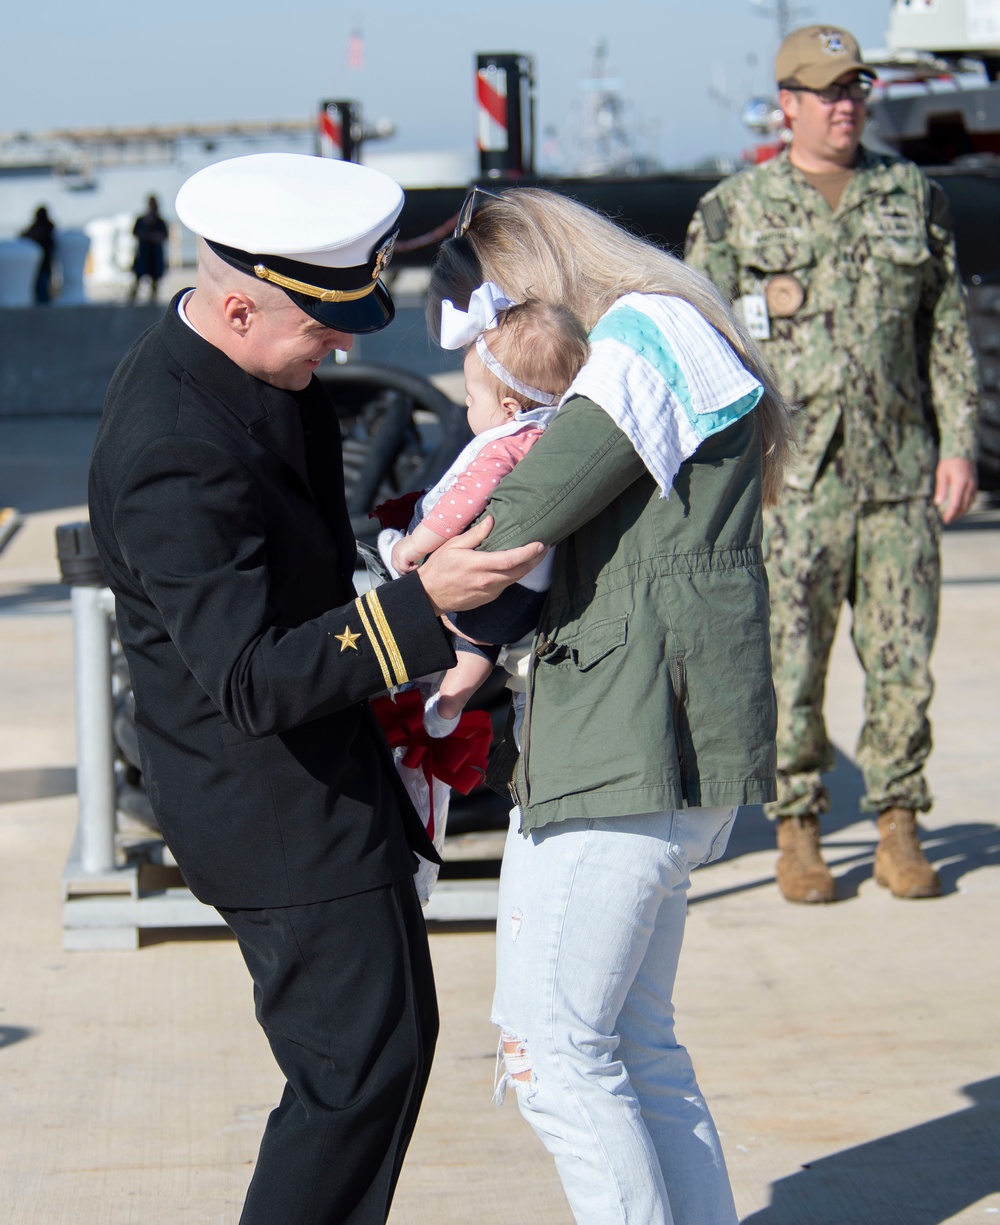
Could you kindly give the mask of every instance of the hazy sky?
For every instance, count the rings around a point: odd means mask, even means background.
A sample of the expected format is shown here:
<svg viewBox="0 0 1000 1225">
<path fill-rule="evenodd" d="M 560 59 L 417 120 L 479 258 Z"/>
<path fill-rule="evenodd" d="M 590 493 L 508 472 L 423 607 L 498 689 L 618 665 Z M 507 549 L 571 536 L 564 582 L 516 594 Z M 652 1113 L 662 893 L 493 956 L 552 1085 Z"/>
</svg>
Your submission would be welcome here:
<svg viewBox="0 0 1000 1225">
<path fill-rule="evenodd" d="M 514 51 L 534 56 L 539 134 L 553 126 L 568 154 L 581 129 L 582 80 L 590 75 L 594 43 L 606 39 L 608 73 L 622 82 L 630 129 L 641 149 L 667 164 L 687 163 L 713 152 L 735 154 L 753 142 L 737 119 L 743 101 L 768 89 L 777 38 L 773 4 L 743 0 L 624 0 L 509 0 L 465 5 L 434 0 L 373 0 L 216 3 L 212 0 L 171 0 L 154 4 L 108 0 L 93 5 L 53 1 L 10 6 L 3 21 L 3 71 L 0 75 L 0 132 L 203 120 L 310 118 L 323 97 L 358 99 L 368 123 L 385 116 L 395 122 L 398 135 L 382 145 L 386 152 L 474 146 L 473 64 L 476 52 Z M 795 25 L 823 21 L 848 27 L 868 48 L 883 46 L 889 0 L 831 0 L 793 8 Z M 353 27 L 364 34 L 364 66 L 351 72 L 347 67 L 347 42 Z"/>
</svg>

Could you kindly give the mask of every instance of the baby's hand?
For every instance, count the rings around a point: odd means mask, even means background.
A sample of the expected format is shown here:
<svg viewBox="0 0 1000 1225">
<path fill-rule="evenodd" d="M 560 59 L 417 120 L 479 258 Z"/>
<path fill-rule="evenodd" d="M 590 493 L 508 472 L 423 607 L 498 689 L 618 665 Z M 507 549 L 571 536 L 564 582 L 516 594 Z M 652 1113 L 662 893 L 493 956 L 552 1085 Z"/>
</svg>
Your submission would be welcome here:
<svg viewBox="0 0 1000 1225">
<path fill-rule="evenodd" d="M 403 574 L 413 571 L 418 567 L 419 559 L 414 553 L 409 537 L 402 537 L 393 547 L 391 554 L 392 565 L 398 573 Z"/>
</svg>

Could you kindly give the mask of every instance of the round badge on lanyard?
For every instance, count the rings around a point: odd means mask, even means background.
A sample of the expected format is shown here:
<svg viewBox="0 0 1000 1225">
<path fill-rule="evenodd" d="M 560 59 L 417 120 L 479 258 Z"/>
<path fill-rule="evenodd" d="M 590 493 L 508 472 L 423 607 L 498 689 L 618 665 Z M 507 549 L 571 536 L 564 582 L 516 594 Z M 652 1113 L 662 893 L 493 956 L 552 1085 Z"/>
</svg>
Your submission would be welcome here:
<svg viewBox="0 0 1000 1225">
<path fill-rule="evenodd" d="M 770 280 L 765 289 L 765 297 L 770 315 L 777 318 L 790 317 L 803 305 L 805 293 L 801 283 L 791 274 L 779 274 Z"/>
</svg>

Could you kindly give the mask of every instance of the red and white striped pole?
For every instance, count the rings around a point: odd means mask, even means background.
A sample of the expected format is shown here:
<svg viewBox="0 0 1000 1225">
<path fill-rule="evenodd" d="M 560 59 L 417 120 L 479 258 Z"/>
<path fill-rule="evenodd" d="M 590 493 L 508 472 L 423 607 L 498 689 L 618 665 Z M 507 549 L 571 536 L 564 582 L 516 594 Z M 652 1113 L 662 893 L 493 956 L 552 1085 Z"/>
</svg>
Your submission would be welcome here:
<svg viewBox="0 0 1000 1225">
<path fill-rule="evenodd" d="M 333 103 L 324 103 L 319 118 L 320 156 L 339 160 L 343 158 L 343 131 L 339 108 Z"/>
<path fill-rule="evenodd" d="M 356 114 L 357 104 L 351 101 L 331 101 L 322 101 L 320 108 L 318 134 L 318 151 L 320 156 L 349 161 L 357 161 L 358 143 L 355 137 L 355 130 L 358 125 Z"/>
<path fill-rule="evenodd" d="M 523 55 L 506 54 L 478 54 L 476 70 L 477 130 L 481 174 L 486 177 L 519 176 L 531 171 L 530 165 L 525 165 L 522 103 L 522 92 L 531 85 L 531 60 Z"/>
<path fill-rule="evenodd" d="M 506 153 L 509 147 L 507 96 L 507 72 L 504 68 L 492 63 L 477 69 L 478 137 L 479 152 L 491 152 Z"/>
</svg>

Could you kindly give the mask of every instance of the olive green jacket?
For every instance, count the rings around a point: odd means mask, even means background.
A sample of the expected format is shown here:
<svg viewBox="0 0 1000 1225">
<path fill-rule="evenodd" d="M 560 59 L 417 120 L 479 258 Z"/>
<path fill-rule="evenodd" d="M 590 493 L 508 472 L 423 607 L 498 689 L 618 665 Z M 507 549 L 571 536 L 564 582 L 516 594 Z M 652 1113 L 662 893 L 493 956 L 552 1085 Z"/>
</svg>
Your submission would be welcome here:
<svg viewBox="0 0 1000 1225">
<path fill-rule="evenodd" d="M 700 201 L 688 232 L 686 261 L 707 274 L 730 299 L 769 299 L 769 338 L 758 340 L 794 410 L 797 450 L 785 478 L 792 488 L 811 490 L 834 437 L 842 432 L 844 462 L 859 501 L 890 501 L 932 494 L 938 456 L 974 459 L 979 384 L 946 199 L 913 163 L 862 150 L 860 163 L 835 211 L 784 155 L 728 178 Z M 768 288 L 779 275 L 786 290 L 784 302 Z"/>
<path fill-rule="evenodd" d="M 521 754 L 514 778 L 525 830 L 571 817 L 601 818 L 693 806 L 718 806 L 765 802 L 773 798 L 775 710 L 770 664 L 768 587 L 761 552 L 761 452 L 753 412 L 706 441 L 683 466 L 665 500 L 632 445 L 601 407 L 578 397 L 562 408 L 539 441 L 498 487 L 486 508 L 496 523 L 484 546 L 493 550 L 538 540 L 555 546 L 553 576 L 534 645 Z"/>
</svg>

